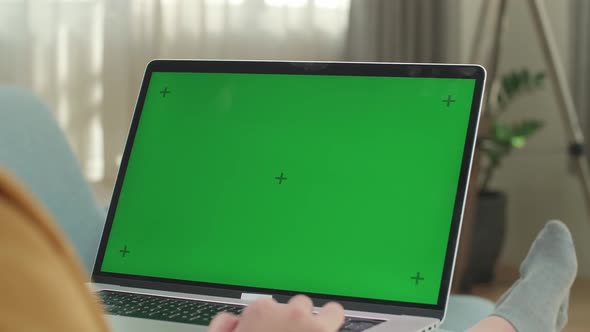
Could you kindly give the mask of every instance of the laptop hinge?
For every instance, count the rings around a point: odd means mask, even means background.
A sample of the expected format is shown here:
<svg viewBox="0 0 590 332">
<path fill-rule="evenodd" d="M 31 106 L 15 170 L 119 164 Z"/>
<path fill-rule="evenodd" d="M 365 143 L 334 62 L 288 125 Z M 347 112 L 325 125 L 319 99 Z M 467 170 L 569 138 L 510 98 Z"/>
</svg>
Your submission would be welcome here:
<svg viewBox="0 0 590 332">
<path fill-rule="evenodd" d="M 259 298 L 272 298 L 272 295 L 263 294 L 249 293 L 242 293 L 241 296 L 241 300 L 249 301 L 253 301 Z"/>
</svg>

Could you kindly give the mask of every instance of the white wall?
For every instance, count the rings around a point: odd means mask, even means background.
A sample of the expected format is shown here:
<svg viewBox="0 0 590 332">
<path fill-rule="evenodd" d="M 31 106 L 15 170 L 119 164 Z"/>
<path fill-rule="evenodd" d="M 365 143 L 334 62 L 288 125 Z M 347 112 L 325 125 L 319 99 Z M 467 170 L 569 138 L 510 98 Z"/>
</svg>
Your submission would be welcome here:
<svg viewBox="0 0 590 332">
<path fill-rule="evenodd" d="M 567 136 L 550 82 L 546 83 L 544 90 L 522 98 L 514 103 L 506 115 L 506 119 L 519 119 L 533 117 L 541 119 L 545 124 L 544 128 L 535 136 L 525 148 L 508 157 L 493 182 L 493 187 L 504 190 L 509 196 L 507 240 L 500 262 L 517 266 L 526 254 L 530 244 L 538 231 L 548 219 L 561 219 L 569 226 L 573 234 L 577 249 L 580 271 L 581 275 L 590 275 L 590 233 L 590 220 L 583 197 L 579 180 L 572 171 L 567 154 Z M 528 1 L 508 1 L 507 23 L 503 41 L 503 50 L 500 61 L 499 72 L 504 73 L 510 70 L 525 67 L 534 70 L 547 68 L 533 22 L 529 11 Z M 571 57 L 571 44 L 570 30 L 571 2 L 545 0 L 555 36 L 558 42 L 562 59 L 568 71 Z M 463 0 L 462 7 L 463 28 L 461 29 L 462 51 L 463 61 L 467 60 L 480 6 L 481 0 Z"/>
</svg>

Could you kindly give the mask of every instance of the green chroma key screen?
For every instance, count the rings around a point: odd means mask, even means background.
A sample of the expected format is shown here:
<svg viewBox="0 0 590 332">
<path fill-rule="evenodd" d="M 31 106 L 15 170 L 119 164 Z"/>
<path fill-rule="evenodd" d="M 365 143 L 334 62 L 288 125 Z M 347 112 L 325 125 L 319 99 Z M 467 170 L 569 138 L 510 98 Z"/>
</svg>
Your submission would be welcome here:
<svg viewBox="0 0 590 332">
<path fill-rule="evenodd" d="M 100 271 L 181 280 L 426 304 L 437 304 L 475 84 L 473 79 L 265 74 L 154 72 L 151 76 Z"/>
</svg>

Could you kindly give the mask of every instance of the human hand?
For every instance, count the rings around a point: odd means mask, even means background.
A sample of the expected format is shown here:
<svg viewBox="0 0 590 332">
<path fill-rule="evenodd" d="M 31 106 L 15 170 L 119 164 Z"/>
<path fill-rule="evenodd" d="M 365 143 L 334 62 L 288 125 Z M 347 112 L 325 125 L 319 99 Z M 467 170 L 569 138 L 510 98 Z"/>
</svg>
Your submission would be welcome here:
<svg viewBox="0 0 590 332">
<path fill-rule="evenodd" d="M 244 309 L 241 315 L 237 316 L 227 313 L 218 314 L 209 325 L 208 332 L 337 332 L 344 322 L 344 310 L 340 304 L 332 302 L 325 305 L 317 315 L 312 313 L 313 306 L 312 302 L 308 297 L 301 295 L 297 295 L 290 300 L 287 304 L 279 304 L 271 298 L 262 298 L 255 301 Z"/>
</svg>

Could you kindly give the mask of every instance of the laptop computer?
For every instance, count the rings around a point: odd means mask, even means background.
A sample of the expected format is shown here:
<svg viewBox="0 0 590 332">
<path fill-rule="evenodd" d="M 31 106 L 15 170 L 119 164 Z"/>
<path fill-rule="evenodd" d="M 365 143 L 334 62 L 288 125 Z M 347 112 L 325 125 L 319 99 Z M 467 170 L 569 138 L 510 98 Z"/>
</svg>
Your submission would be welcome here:
<svg viewBox="0 0 590 332">
<path fill-rule="evenodd" d="M 283 303 L 295 294 L 307 294 L 318 307 L 331 300 L 343 304 L 347 317 L 341 331 L 427 331 L 436 328 L 444 318 L 451 282 L 477 131 L 486 70 L 474 65 L 244 61 L 154 60 L 146 68 L 93 272 L 93 286 L 102 299 L 115 331 L 203 331 L 216 312 L 227 311 L 239 314 L 244 306 L 259 296 L 270 296 Z"/>
</svg>

